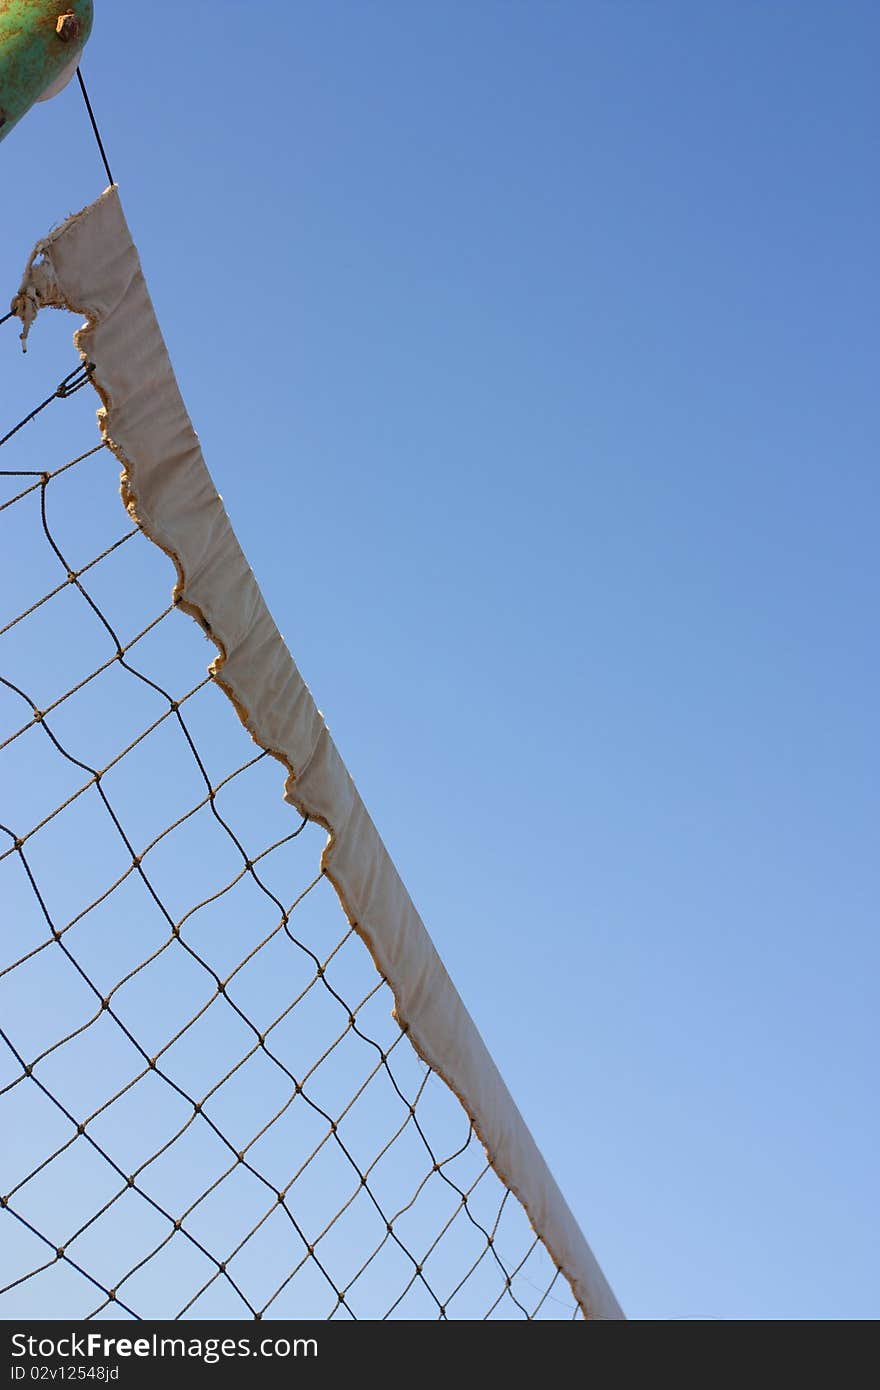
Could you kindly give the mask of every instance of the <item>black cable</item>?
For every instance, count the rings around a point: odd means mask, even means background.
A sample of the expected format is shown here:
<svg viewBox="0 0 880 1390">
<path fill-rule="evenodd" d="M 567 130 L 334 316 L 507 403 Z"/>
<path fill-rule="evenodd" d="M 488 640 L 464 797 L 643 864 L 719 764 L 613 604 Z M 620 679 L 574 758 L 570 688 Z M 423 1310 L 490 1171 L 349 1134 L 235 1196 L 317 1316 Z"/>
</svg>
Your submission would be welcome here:
<svg viewBox="0 0 880 1390">
<path fill-rule="evenodd" d="M 94 363 L 88 362 L 74 370 L 66 376 L 53 393 L 36 407 L 0 439 L 0 448 L 4 445 L 16 434 L 51 404 L 56 399 L 66 399 L 80 390 L 90 381 L 95 369 Z"/>
<path fill-rule="evenodd" d="M 99 129 L 80 68 L 77 67 L 77 76 L 86 107 L 95 136 L 109 183 L 112 187 L 114 181 Z"/>
<path fill-rule="evenodd" d="M 10 312 L 0 318 L 0 326 L 16 316 L 14 311 L 10 311 Z"/>
</svg>

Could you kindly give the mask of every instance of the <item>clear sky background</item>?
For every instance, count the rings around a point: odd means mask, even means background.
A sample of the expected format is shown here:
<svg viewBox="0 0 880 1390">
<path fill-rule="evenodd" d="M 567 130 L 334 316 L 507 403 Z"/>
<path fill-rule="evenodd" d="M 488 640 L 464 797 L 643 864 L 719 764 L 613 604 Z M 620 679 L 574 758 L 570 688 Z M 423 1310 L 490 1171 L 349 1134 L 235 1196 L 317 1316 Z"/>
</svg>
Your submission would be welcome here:
<svg viewBox="0 0 880 1390">
<path fill-rule="evenodd" d="M 877 7 L 871 3 L 585 0 L 581 3 L 188 3 L 156 0 L 149 10 L 100 3 L 84 71 L 180 381 L 215 478 L 268 601 L 447 964 L 629 1316 L 662 1318 L 877 1317 L 876 1099 L 878 576 Z M 32 241 L 105 186 L 77 89 L 33 112 L 3 146 L 3 274 L 11 294 Z"/>
</svg>

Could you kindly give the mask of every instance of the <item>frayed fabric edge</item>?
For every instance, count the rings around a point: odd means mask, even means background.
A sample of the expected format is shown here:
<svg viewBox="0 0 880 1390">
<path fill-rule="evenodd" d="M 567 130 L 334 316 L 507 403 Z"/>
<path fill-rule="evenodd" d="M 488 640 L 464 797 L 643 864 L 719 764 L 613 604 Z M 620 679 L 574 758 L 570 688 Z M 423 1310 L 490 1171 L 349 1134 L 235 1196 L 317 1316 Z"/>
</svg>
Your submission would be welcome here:
<svg viewBox="0 0 880 1390">
<path fill-rule="evenodd" d="M 534 1230 L 569 1283 L 586 1318 L 618 1321 L 623 1313 L 439 957 L 352 782 L 310 694 L 270 616 L 210 478 L 175 379 L 114 185 L 95 203 L 69 219 L 35 248 L 13 308 L 22 322 L 23 348 L 40 309 L 51 306 L 84 315 L 87 324 L 74 335 L 79 354 L 94 365 L 92 380 L 103 402 L 98 418 L 105 441 L 122 466 L 122 502 L 145 535 L 169 556 L 177 571 L 174 601 L 197 621 L 218 649 L 210 670 L 255 742 L 286 768 L 285 799 L 329 833 L 320 865 L 335 889 L 350 924 L 361 937 L 395 997 L 395 1017 L 419 1054 L 458 1097 L 499 1178 L 521 1202 Z"/>
</svg>

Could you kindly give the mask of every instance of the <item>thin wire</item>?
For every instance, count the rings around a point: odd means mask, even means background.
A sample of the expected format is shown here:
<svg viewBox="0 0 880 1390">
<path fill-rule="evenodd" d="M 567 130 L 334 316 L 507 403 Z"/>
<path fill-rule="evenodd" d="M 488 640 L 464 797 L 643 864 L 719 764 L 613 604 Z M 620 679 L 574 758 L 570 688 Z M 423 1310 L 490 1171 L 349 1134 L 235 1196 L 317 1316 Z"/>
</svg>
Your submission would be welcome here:
<svg viewBox="0 0 880 1390">
<path fill-rule="evenodd" d="M 103 142 L 82 74 L 81 68 L 77 67 L 77 76 L 86 107 L 95 136 L 109 184 L 113 185 L 115 181 L 112 174 Z"/>
<path fill-rule="evenodd" d="M 115 183 L 104 144 L 85 83 L 81 69 L 77 67 L 77 77 L 88 115 L 96 140 L 108 181 L 111 186 Z M 0 327 L 16 317 L 15 311 L 11 310 L 0 318 Z"/>
</svg>

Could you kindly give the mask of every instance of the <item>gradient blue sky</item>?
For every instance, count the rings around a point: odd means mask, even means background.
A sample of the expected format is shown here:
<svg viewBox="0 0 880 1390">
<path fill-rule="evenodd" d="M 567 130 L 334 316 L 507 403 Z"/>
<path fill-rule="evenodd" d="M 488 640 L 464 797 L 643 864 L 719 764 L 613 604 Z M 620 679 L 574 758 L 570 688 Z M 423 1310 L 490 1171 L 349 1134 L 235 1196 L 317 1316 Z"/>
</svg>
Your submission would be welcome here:
<svg viewBox="0 0 880 1390">
<path fill-rule="evenodd" d="M 213 473 L 266 595 L 417 904 L 626 1310 L 633 1318 L 877 1317 L 876 1088 L 878 579 L 877 61 L 880 13 L 873 3 L 585 0 L 581 3 L 207 3 L 99 4 L 84 70 L 178 374 Z M 77 90 L 32 113 L 2 147 L 5 200 L 2 269 L 11 292 L 31 243 L 105 184 Z"/>
</svg>

